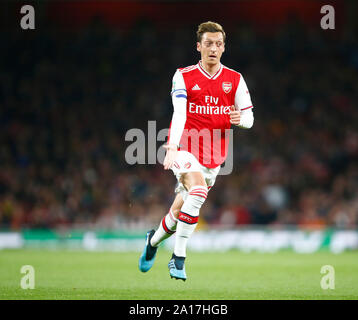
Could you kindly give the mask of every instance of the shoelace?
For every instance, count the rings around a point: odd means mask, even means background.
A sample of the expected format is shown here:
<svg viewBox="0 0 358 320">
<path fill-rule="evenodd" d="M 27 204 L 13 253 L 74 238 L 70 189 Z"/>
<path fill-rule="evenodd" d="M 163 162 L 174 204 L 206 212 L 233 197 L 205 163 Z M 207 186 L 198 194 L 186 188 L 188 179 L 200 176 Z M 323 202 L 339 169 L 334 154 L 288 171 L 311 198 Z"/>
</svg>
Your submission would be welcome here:
<svg viewBox="0 0 358 320">
<path fill-rule="evenodd" d="M 169 264 L 168 264 L 170 268 L 176 268 L 174 260 L 170 260 Z"/>
</svg>

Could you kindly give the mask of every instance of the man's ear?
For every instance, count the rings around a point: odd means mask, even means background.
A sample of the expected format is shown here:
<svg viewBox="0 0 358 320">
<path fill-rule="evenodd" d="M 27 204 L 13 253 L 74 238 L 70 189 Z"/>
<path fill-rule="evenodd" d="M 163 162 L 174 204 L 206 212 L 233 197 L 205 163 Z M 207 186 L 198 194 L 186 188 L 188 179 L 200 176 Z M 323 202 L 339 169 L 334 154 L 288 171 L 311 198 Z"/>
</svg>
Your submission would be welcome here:
<svg viewBox="0 0 358 320">
<path fill-rule="evenodd" d="M 200 42 L 197 42 L 197 51 L 200 52 L 201 52 L 201 46 Z"/>
</svg>

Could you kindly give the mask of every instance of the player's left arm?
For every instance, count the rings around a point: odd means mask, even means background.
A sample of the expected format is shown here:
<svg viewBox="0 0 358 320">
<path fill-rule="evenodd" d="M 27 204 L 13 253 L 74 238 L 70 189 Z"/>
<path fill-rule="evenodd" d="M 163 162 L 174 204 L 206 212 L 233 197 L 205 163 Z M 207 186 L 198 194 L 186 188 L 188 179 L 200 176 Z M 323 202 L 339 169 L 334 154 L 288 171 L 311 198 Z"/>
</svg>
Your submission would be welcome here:
<svg viewBox="0 0 358 320">
<path fill-rule="evenodd" d="M 240 80 L 235 96 L 235 105 L 233 109 L 230 114 L 230 122 L 235 125 L 241 128 L 248 129 L 252 127 L 254 121 L 254 117 L 252 109 L 253 109 L 253 105 L 251 99 L 246 83 L 242 75 L 241 74 Z"/>
</svg>

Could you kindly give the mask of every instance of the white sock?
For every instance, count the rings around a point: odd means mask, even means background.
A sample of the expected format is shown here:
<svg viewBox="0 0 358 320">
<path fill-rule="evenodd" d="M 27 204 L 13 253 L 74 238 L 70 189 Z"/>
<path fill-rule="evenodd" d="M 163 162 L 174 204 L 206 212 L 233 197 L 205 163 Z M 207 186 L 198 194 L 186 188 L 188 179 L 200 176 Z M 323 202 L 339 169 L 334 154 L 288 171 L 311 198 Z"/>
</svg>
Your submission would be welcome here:
<svg viewBox="0 0 358 320">
<path fill-rule="evenodd" d="M 196 228 L 199 216 L 200 209 L 205 200 L 207 196 L 208 189 L 203 186 L 193 186 L 190 190 L 188 195 L 180 211 L 176 231 L 176 238 L 174 250 L 174 255 L 181 257 L 186 257 L 186 252 L 187 242 L 189 238 Z"/>
<path fill-rule="evenodd" d="M 151 245 L 155 247 L 156 247 L 164 240 L 170 237 L 175 232 L 177 224 L 177 220 L 174 216 L 171 209 L 170 209 L 168 214 L 163 218 L 158 228 L 155 233 L 151 239 Z"/>
</svg>

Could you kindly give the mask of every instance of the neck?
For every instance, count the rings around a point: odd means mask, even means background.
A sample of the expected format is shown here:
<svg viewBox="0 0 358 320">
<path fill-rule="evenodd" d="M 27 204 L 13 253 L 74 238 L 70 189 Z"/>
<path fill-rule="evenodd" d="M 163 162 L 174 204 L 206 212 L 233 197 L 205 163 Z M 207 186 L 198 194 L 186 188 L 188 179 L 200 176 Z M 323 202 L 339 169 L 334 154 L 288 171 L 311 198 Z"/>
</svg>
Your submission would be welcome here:
<svg viewBox="0 0 358 320">
<path fill-rule="evenodd" d="M 209 64 L 205 63 L 202 59 L 201 61 L 202 67 L 203 67 L 206 72 L 208 72 L 212 77 L 220 68 L 220 62 L 216 64 Z"/>
</svg>

